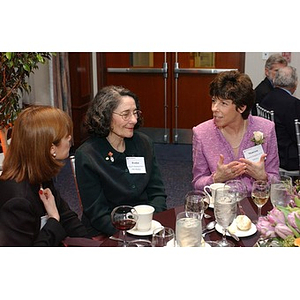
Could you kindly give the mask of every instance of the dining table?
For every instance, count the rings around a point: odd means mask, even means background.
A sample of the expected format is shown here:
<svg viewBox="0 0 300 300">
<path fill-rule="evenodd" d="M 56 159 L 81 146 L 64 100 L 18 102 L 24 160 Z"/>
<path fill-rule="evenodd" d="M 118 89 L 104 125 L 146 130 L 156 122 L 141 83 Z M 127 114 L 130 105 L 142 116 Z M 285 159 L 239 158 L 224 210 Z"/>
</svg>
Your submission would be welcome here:
<svg viewBox="0 0 300 300">
<path fill-rule="evenodd" d="M 93 240 L 78 238 L 67 238 L 64 242 L 64 246 L 88 246 L 111 247 L 118 247 L 122 246 L 122 242 L 116 239 L 121 239 L 121 232 L 116 232 L 113 237 L 105 236 L 101 236 L 101 238 Z M 153 214 L 153 220 L 159 222 L 162 226 L 171 228 L 175 231 L 177 214 L 184 211 L 184 206 L 182 205 Z M 234 243 L 235 247 L 254 247 L 260 237 L 260 233 L 253 224 L 255 231 L 252 230 L 250 235 L 240 236 L 238 242 L 228 234 L 227 238 Z M 258 210 L 250 196 L 240 201 L 239 206 L 243 209 L 237 208 L 238 214 L 246 214 L 254 224 L 257 220 Z M 205 228 L 207 224 L 213 220 L 215 220 L 213 207 L 209 207 L 205 212 L 206 216 L 202 218 L 202 228 Z M 204 240 L 207 241 L 216 241 L 222 239 L 222 232 L 215 230 L 205 235 Z M 127 242 L 138 239 L 152 240 L 152 235 L 136 235 L 127 232 L 126 237 Z M 269 198 L 267 202 L 262 208 L 262 216 L 266 215 L 273 207 Z"/>
</svg>

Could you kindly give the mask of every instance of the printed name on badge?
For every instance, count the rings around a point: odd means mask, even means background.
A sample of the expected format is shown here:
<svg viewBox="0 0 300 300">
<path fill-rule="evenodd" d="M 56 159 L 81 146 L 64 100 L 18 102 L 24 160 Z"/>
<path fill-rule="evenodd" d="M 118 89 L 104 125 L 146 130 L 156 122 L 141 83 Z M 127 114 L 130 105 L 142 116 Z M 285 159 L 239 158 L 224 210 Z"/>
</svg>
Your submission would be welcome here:
<svg viewBox="0 0 300 300">
<path fill-rule="evenodd" d="M 253 162 L 257 162 L 259 161 L 262 154 L 264 154 L 264 152 L 261 144 L 260 144 L 247 149 L 243 150 L 244 157 L 249 160 Z"/>
<path fill-rule="evenodd" d="M 130 174 L 141 174 L 146 173 L 144 157 L 126 157 L 126 161 L 127 167 L 129 171 Z"/>
</svg>

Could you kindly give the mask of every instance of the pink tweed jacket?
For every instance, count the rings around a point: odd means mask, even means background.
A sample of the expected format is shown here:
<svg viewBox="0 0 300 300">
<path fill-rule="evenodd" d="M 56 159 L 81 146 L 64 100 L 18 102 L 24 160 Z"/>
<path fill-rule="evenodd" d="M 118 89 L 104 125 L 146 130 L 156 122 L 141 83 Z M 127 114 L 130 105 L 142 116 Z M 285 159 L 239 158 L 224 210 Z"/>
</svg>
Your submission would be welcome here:
<svg viewBox="0 0 300 300">
<path fill-rule="evenodd" d="M 277 142 L 274 123 L 263 118 L 250 115 L 247 130 L 244 136 L 239 149 L 238 158 L 235 158 L 231 147 L 214 123 L 213 119 L 204 122 L 193 128 L 193 178 L 192 183 L 195 189 L 203 190 L 204 185 L 209 185 L 213 183 L 213 179 L 212 175 L 216 170 L 220 154 L 223 154 L 224 158 L 224 164 L 227 164 L 232 161 L 237 160 L 243 156 L 243 150 L 251 147 L 255 145 L 252 140 L 254 131 L 262 131 L 265 139 L 262 145 L 264 151 L 267 155 L 265 163 L 265 168 L 268 175 L 269 182 L 273 176 L 278 177 L 279 175 L 279 162 Z M 247 185 L 248 195 L 250 195 L 253 179 L 247 175 L 243 175 L 235 179 L 240 179 Z"/>
</svg>

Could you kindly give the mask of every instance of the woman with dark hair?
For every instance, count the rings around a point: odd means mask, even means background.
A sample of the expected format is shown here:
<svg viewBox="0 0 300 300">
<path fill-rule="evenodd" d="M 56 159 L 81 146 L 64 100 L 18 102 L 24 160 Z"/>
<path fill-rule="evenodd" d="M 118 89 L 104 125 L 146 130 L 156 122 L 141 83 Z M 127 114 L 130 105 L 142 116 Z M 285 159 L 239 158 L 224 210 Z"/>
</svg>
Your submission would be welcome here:
<svg viewBox="0 0 300 300">
<path fill-rule="evenodd" d="M 149 137 L 142 133 L 134 130 L 141 126 L 142 120 L 139 101 L 136 95 L 127 89 L 115 86 L 108 86 L 100 90 L 91 103 L 86 113 L 86 124 L 91 136 L 77 150 L 75 154 L 76 168 L 76 176 L 83 206 L 82 222 L 87 227 L 90 236 L 96 236 L 101 234 L 110 235 L 114 234 L 116 230 L 111 223 L 110 214 L 114 207 L 121 205 L 132 205 L 145 204 L 152 205 L 157 213 L 166 209 L 166 195 L 160 171 L 155 156 L 153 144 Z"/>
<path fill-rule="evenodd" d="M 0 246 L 60 246 L 62 241 L 66 236 L 79 237 L 87 236 L 87 231 L 73 211 L 69 207 L 56 190 L 52 180 L 59 172 L 63 165 L 62 161 L 69 156 L 70 143 L 73 126 L 70 117 L 64 112 L 57 108 L 41 106 L 39 107 L 29 107 L 20 113 L 14 125 L 11 142 L 3 163 L 3 172 L 0 178 Z"/>
<path fill-rule="evenodd" d="M 231 179 L 240 179 L 246 184 L 249 196 L 251 189 L 253 180 L 271 180 L 271 177 L 279 177 L 279 162 L 276 137 L 274 123 L 268 120 L 250 115 L 250 112 L 254 104 L 255 96 L 251 80 L 248 75 L 235 71 L 226 71 L 217 75 L 210 85 L 210 94 L 212 98 L 212 107 L 213 119 L 204 122 L 193 128 L 193 184 L 195 189 L 203 189 L 204 185 L 209 185 L 215 182 L 225 182 Z"/>
</svg>

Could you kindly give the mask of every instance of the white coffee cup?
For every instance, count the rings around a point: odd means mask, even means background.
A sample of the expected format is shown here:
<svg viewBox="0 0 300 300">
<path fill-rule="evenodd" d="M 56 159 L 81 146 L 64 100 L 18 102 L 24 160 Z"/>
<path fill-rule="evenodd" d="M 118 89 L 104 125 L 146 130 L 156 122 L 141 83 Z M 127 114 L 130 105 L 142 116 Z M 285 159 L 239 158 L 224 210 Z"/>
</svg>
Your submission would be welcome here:
<svg viewBox="0 0 300 300">
<path fill-rule="evenodd" d="M 204 187 L 204 191 L 210 198 L 210 204 L 214 204 L 214 202 L 216 190 L 217 189 L 221 187 L 224 187 L 225 185 L 225 183 L 214 183 L 212 184 L 208 186 L 208 185 Z M 229 186 L 228 187 L 229 189 Z"/>
<path fill-rule="evenodd" d="M 138 231 L 147 231 L 151 229 L 153 215 L 155 208 L 149 205 L 138 205 L 134 207 L 138 214 L 138 219 L 137 223 L 136 228 Z"/>
</svg>

